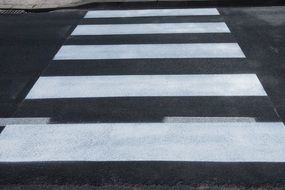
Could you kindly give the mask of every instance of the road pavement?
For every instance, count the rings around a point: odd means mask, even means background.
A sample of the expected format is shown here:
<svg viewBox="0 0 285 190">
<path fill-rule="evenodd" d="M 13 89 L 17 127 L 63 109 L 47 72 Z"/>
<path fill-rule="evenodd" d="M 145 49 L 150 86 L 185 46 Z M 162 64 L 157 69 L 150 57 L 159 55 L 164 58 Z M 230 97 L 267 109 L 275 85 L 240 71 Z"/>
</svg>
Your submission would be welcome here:
<svg viewBox="0 0 285 190">
<path fill-rule="evenodd" d="M 166 0 L 59 0 L 61 1 L 55 0 L 0 0 L 0 9 L 15 9 L 38 10 L 51 9 L 66 8 L 70 7 L 69 8 L 86 5 L 90 4 L 92 7 L 94 3 L 107 3 L 114 2 L 112 3 L 121 2 L 125 3 L 127 2 L 128 4 L 132 3 L 151 2 L 154 4 L 161 1 L 168 1 Z M 191 4 L 203 6 L 208 5 L 215 5 L 219 4 L 224 5 L 229 5 L 233 6 L 240 5 L 245 5 L 249 6 L 254 5 L 261 6 L 284 5 L 284 1 L 280 0 L 263 1 L 257 0 L 246 1 L 238 0 L 210 0 L 212 1 L 204 0 L 189 0 L 187 1 Z M 176 1 L 176 0 L 171 1 L 173 2 L 177 1 L 179 5 L 180 4 L 180 0 Z"/>
<path fill-rule="evenodd" d="M 0 138 L 1 184 L 80 184 L 105 185 L 120 183 L 126 184 L 195 185 L 207 184 L 218 185 L 262 186 L 267 185 L 276 186 L 284 184 L 284 171 L 285 127 L 283 123 L 284 113 L 284 74 L 284 68 L 281 64 L 284 47 L 284 40 L 281 35 L 284 30 L 284 20 L 276 19 L 276 14 L 281 16 L 285 14 L 282 7 L 264 8 L 202 8 L 197 9 L 180 7 L 170 9 L 167 4 L 154 7 L 142 6 L 140 10 L 133 11 L 127 6 L 115 11 L 112 6 L 99 11 L 94 8 L 84 11 L 64 11 L 38 14 L 24 15 L 19 24 L 7 23 L 16 17 L 7 17 L 2 22 L 9 26 L 4 28 L 4 34 L 12 39 L 5 40 L 8 53 L 6 60 L 14 56 L 13 65 L 1 65 L 5 70 L 2 78 L 15 78 L 17 86 L 8 85 L 9 88 L 16 89 L 18 93 L 4 94 L 3 100 L 8 99 L 15 105 L 10 109 L 4 110 L 2 122 L 3 128 Z M 19 64 L 19 53 L 10 50 L 15 34 L 7 34 L 8 27 L 26 26 L 31 17 L 33 29 L 24 29 L 22 41 L 34 44 L 35 37 L 40 37 L 39 49 L 30 46 L 30 52 L 39 51 L 25 56 L 34 61 L 31 67 L 19 65 L 24 69 L 15 69 Z M 46 48 L 41 43 L 50 43 Z M 46 31 L 40 25 L 50 29 Z M 37 35 L 31 36 L 34 31 Z"/>
</svg>

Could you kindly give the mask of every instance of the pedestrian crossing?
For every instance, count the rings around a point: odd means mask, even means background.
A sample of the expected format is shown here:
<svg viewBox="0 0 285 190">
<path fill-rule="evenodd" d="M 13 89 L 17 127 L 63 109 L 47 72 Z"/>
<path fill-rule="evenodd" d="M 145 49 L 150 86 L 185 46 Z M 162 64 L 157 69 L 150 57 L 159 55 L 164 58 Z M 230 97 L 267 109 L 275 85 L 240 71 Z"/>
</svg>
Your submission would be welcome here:
<svg viewBox="0 0 285 190">
<path fill-rule="evenodd" d="M 104 18 L 123 17 L 142 17 L 163 16 L 188 16 L 209 15 L 219 15 L 219 12 L 215 9 L 212 8 L 206 9 L 205 8 L 201 9 L 195 8 L 197 9 L 158 9 L 138 10 L 109 10 L 111 11 L 106 10 L 94 11 L 90 11 L 86 14 L 85 18 Z"/>
<path fill-rule="evenodd" d="M 168 96 L 251 96 L 266 96 L 266 93 L 255 75 L 242 74 L 230 75 L 221 74 L 219 75 L 137 75 L 105 76 L 85 76 L 45 77 L 40 77 L 35 85 L 26 98 L 27 99 L 41 99 L 64 98 L 89 98 L 112 97 L 129 97 Z M 50 91 L 46 91 L 47 87 Z"/>
<path fill-rule="evenodd" d="M 205 161 L 228 162 L 285 162 L 285 143 L 284 139 L 285 129 L 256 74 L 248 69 L 245 55 L 217 10 L 213 8 L 206 9 L 166 9 L 89 11 L 56 54 L 52 62 L 33 86 L 15 117 L 24 118 L 44 118 L 44 123 L 7 124 L 0 137 L 0 161 L 8 162 L 31 161 Z"/>
<path fill-rule="evenodd" d="M 172 58 L 234 58 L 244 58 L 244 55 L 239 47 L 237 43 L 213 43 L 209 44 L 205 43 L 201 44 L 196 43 L 197 44 L 155 44 L 133 45 L 135 44 L 127 45 L 79 45 L 75 46 L 69 45 L 62 46 L 58 53 L 54 59 L 57 60 L 73 60 L 112 59 L 155 59 L 159 58 L 163 59 Z M 78 52 L 75 55 L 74 52 Z"/>
<path fill-rule="evenodd" d="M 265 162 L 283 162 L 285 154 L 280 145 L 285 143 L 284 137 L 285 133 L 284 127 L 282 123 L 251 123 L 226 123 L 140 123 L 76 124 L 32 125 L 18 125 L 8 126 L 2 137 L 1 141 L 8 145 L 3 148 L 4 153 L 1 160 L 18 161 L 19 157 L 24 161 L 56 161 L 60 160 L 71 161 L 128 161 L 132 160 L 141 161 L 209 161 L 232 162 L 244 162 L 248 161 Z"/>
<path fill-rule="evenodd" d="M 167 23 L 145 24 L 115 24 L 85 25 L 81 25 L 77 26 L 71 35 L 75 36 L 76 35 L 113 35 L 136 34 L 166 34 L 189 33 L 228 33 L 230 32 L 228 28 L 224 22 L 218 22 L 214 23 Z"/>
</svg>

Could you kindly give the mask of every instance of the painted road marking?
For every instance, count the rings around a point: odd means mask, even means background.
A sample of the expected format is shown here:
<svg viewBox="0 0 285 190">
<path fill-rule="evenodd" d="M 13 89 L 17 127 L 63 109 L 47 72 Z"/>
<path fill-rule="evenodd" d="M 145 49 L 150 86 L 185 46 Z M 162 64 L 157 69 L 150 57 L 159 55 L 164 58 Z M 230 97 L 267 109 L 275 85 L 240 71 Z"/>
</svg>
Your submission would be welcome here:
<svg viewBox="0 0 285 190">
<path fill-rule="evenodd" d="M 42 99 L 65 98 L 79 98 L 116 97 L 123 97 L 174 96 L 266 96 L 266 93 L 255 74 L 210 74 L 208 75 L 122 75 L 100 76 L 71 76 L 49 77 L 40 77 L 26 98 L 29 99 Z"/>
<path fill-rule="evenodd" d="M 75 124 L 32 125 L 11 125 L 6 127 L 3 131 L 0 137 L 0 161 L 4 162 L 47 161 L 207 161 L 230 162 L 285 162 L 285 128 L 282 122 L 270 123 L 271 122 L 257 123 L 235 123 L 141 123 Z"/>
<path fill-rule="evenodd" d="M 245 58 L 245 56 L 237 43 L 192 43 L 188 44 L 138 44 L 126 45 L 68 45 L 62 46 L 58 53 L 56 55 L 54 59 L 57 60 L 76 60 L 99 59 L 137 59 L 174 58 Z"/>
<path fill-rule="evenodd" d="M 105 18 L 124 17 L 142 17 L 163 16 L 201 16 L 206 15 L 204 16 L 213 15 L 220 15 L 217 9 L 215 8 L 198 8 L 194 9 L 154 9 L 134 10 L 102 10 L 90 11 L 86 14 L 85 18 Z"/>
<path fill-rule="evenodd" d="M 48 124 L 50 122 L 50 118 L 48 117 L 23 117 L 21 118 L 0 118 L 0 126 L 3 126 L 17 124 Z"/>
<path fill-rule="evenodd" d="M 112 35 L 135 34 L 156 34 L 179 33 L 230 33 L 230 30 L 224 22 L 213 22 L 211 23 L 171 23 L 163 24 L 159 23 L 151 24 L 119 24 L 85 25 L 78 25 L 73 32 L 72 35 Z"/>
<path fill-rule="evenodd" d="M 217 122 L 221 123 L 225 123 L 230 122 L 230 123 L 235 122 L 248 122 L 246 123 L 252 122 L 256 122 L 256 119 L 253 117 L 190 117 L 184 116 L 180 117 L 172 116 L 167 116 L 169 117 L 164 117 L 163 122 L 166 123 L 206 123 L 204 122 L 210 123 Z"/>
</svg>

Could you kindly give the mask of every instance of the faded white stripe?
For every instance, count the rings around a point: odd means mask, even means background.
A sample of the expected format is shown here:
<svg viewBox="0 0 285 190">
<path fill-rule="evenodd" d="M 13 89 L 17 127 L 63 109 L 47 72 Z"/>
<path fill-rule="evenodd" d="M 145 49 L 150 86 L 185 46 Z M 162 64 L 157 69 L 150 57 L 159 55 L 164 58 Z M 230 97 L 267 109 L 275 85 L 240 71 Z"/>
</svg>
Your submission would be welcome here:
<svg viewBox="0 0 285 190">
<path fill-rule="evenodd" d="M 0 137 L 0 161 L 4 162 L 47 161 L 207 161 L 230 162 L 285 162 L 285 126 L 281 123 L 234 123 L 185 123 L 181 124 L 165 123 L 154 123 L 90 124 L 33 125 L 17 125 L 7 126 L 3 131 Z"/>
<path fill-rule="evenodd" d="M 153 9 L 133 10 L 104 10 L 90 11 L 86 14 L 85 18 L 104 18 L 125 17 L 143 17 L 162 16 L 199 16 L 206 15 L 204 16 L 211 15 L 219 15 L 218 9 L 214 8 L 197 8 L 195 9 Z"/>
<path fill-rule="evenodd" d="M 22 118 L 0 118 L 0 126 L 3 126 L 15 124 L 48 124 L 50 122 L 50 118 L 48 117 L 24 117 Z"/>
<path fill-rule="evenodd" d="M 231 122 L 229 123 L 236 122 L 248 122 L 246 123 L 252 122 L 256 122 L 256 119 L 252 117 L 176 117 L 171 116 L 167 117 L 164 117 L 163 122 L 168 123 L 195 123 L 199 122 L 203 123 L 208 122 L 220 122 L 218 123 L 225 122 L 223 123 Z"/>
<path fill-rule="evenodd" d="M 117 24 L 95 25 L 78 25 L 72 34 L 73 35 L 112 35 L 135 34 L 156 34 L 179 33 L 229 33 L 230 31 L 227 26 L 224 22 L 214 22 L 210 23 L 173 23 L 161 24 L 157 23 L 153 24 Z"/>
<path fill-rule="evenodd" d="M 210 74 L 208 75 L 134 75 L 90 76 L 71 76 L 49 77 L 40 77 L 28 95 L 26 99 L 40 99 L 63 98 L 79 98 L 112 97 L 128 97 L 151 96 L 266 96 L 266 93 L 255 74 Z"/>
<path fill-rule="evenodd" d="M 56 55 L 54 59 L 57 60 L 75 60 L 98 59 L 143 59 L 166 58 L 245 58 L 245 56 L 237 43 L 195 43 L 191 44 L 146 44 L 118 45 L 70 45 L 62 46 L 58 53 Z"/>
</svg>

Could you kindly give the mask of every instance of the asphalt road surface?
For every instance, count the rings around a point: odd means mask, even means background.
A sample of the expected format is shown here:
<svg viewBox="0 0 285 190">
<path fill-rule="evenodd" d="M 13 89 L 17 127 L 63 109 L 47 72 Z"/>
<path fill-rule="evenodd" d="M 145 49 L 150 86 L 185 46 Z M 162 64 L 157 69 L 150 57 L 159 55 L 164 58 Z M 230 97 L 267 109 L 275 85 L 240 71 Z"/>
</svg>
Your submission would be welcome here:
<svg viewBox="0 0 285 190">
<path fill-rule="evenodd" d="M 19 15 L 1 15 L 0 20 L 1 60 L 0 67 L 1 105 L 0 118 L 1 131 L 0 138 L 0 185 L 80 185 L 87 184 L 96 186 L 125 184 L 130 185 L 182 185 L 197 186 L 201 185 L 251 187 L 282 187 L 285 183 L 285 127 L 283 123 L 285 116 L 285 77 L 284 73 L 285 21 L 285 7 L 220 7 L 194 8 L 181 3 L 142 4 L 138 7 L 131 4 L 105 5 L 95 6 L 78 10 L 64 10 L 45 13 L 30 13 Z"/>
</svg>

